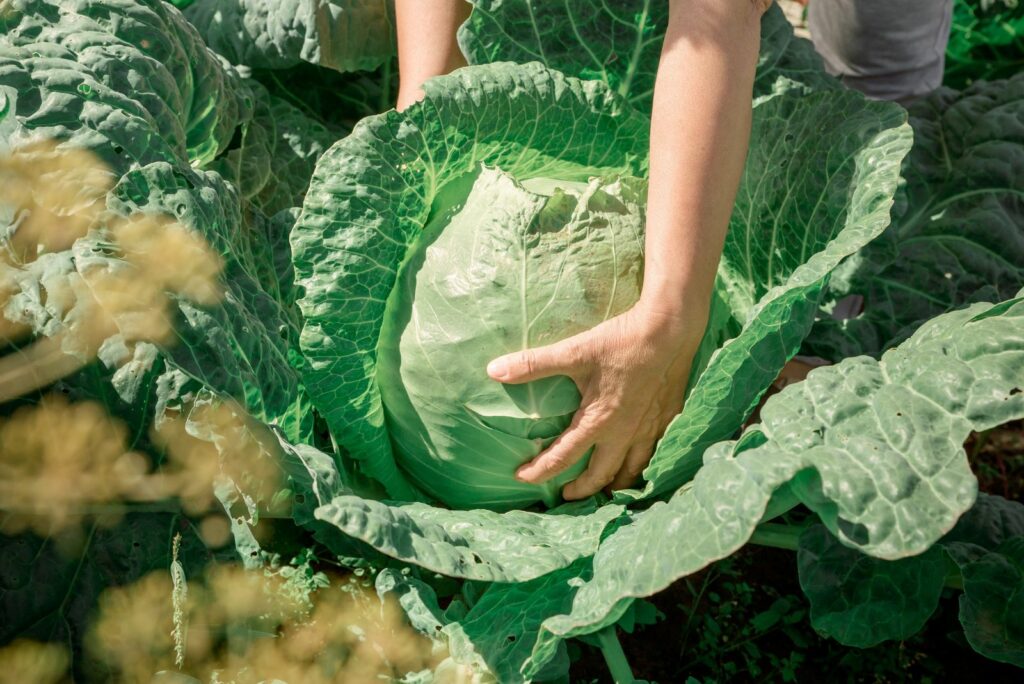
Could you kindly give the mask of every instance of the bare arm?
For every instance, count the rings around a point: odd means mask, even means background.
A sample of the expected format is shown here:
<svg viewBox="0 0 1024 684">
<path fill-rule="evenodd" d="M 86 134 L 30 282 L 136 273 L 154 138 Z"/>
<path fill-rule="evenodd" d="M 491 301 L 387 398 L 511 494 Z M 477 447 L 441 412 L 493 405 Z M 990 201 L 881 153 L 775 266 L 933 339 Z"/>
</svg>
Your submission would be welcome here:
<svg viewBox="0 0 1024 684">
<path fill-rule="evenodd" d="M 670 19 L 656 81 L 651 129 L 650 178 L 647 211 L 646 258 L 643 298 L 647 306 L 670 315 L 682 315 L 690 322 L 703 322 L 710 300 L 715 274 L 748 147 L 751 119 L 751 96 L 760 40 L 760 18 L 767 3 L 744 0 L 671 0 Z"/>
<path fill-rule="evenodd" d="M 706 325 L 714 279 L 747 150 L 751 120 L 751 96 L 759 46 L 760 18 L 771 0 L 671 0 L 668 28 L 657 75 L 652 120 L 644 286 L 640 301 L 632 310 L 560 343 L 498 358 L 487 367 L 492 378 L 507 383 L 525 382 L 553 375 L 568 375 L 581 389 L 582 401 L 570 427 L 543 452 L 516 472 L 526 482 L 544 482 L 572 465 L 594 446 L 588 469 L 562 491 L 567 499 L 584 498 L 609 485 L 616 489 L 631 486 L 650 460 L 655 444 L 681 407 L 690 367 Z"/>
<path fill-rule="evenodd" d="M 400 82 L 397 105 L 398 110 L 404 109 L 423 97 L 422 84 L 433 77 L 445 74 L 466 64 L 456 42 L 457 27 L 469 16 L 471 6 L 464 0 L 396 0 L 395 4 Z"/>
</svg>

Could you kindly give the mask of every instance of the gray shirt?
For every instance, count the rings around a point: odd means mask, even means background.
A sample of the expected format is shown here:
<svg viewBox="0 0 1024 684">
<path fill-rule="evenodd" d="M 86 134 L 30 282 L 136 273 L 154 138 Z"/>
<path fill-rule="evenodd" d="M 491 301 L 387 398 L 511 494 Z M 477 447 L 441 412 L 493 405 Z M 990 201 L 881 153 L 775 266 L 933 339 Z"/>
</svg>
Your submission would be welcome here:
<svg viewBox="0 0 1024 684">
<path fill-rule="evenodd" d="M 808 26 L 816 49 L 822 55 L 827 70 L 848 85 L 875 99 L 895 100 L 905 104 L 930 92 L 941 85 L 952 13 L 952 0 L 810 0 L 808 8 Z"/>
</svg>

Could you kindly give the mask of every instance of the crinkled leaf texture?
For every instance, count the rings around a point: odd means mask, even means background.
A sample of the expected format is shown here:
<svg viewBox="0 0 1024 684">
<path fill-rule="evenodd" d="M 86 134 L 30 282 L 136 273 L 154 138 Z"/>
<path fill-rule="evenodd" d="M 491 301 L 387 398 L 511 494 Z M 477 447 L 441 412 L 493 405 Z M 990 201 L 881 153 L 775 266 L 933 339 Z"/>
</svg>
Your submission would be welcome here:
<svg viewBox="0 0 1024 684">
<path fill-rule="evenodd" d="M 808 338 L 807 353 L 835 360 L 858 354 L 876 355 L 907 337 L 919 324 L 932 317 L 975 301 L 995 301 L 1012 297 L 1024 281 L 1024 197 L 1021 192 L 1024 175 L 1024 74 L 1005 81 L 977 84 L 961 92 L 943 88 L 910 107 L 910 119 L 916 142 L 903 168 L 907 184 L 892 224 L 884 235 L 838 271 L 832 281 L 822 318 Z M 845 321 L 832 317 L 837 302 L 853 295 L 863 298 L 863 311 Z"/>
<path fill-rule="evenodd" d="M 270 191 L 268 182 L 240 189 L 206 167 L 232 169 L 230 140 L 237 135 L 250 161 L 261 146 L 264 158 L 293 143 L 282 128 L 261 128 L 253 113 L 275 104 L 258 85 L 248 82 L 204 46 L 198 35 L 176 10 L 165 3 L 122 0 L 54 2 L 31 0 L 13 3 L 0 20 L 4 35 L 0 43 L 0 96 L 6 105 L 0 117 L 8 150 L 40 138 L 56 138 L 65 146 L 84 147 L 98 154 L 118 179 L 106 202 L 112 214 L 148 213 L 166 215 L 201 234 L 226 262 L 222 276 L 224 301 L 216 307 L 200 307 L 180 298 L 176 311 L 178 342 L 157 353 L 151 345 L 139 345 L 133 353 L 115 337 L 104 343 L 100 357 L 114 372 L 110 379 L 124 403 L 149 402 L 148 393 L 171 391 L 179 396 L 203 386 L 240 400 L 256 418 L 282 426 L 294 440 L 303 437 L 311 428 L 311 416 L 297 370 L 297 314 L 290 305 L 291 285 L 277 270 L 291 259 L 280 259 L 280 232 L 291 224 L 267 220 L 239 197 L 239 190 Z M 64 252 L 48 254 L 19 268 L 20 293 L 15 293 L 7 313 L 15 312 L 39 334 L 73 333 L 85 323 L 74 301 L 45 295 L 55 287 L 84 282 L 78 276 L 87 269 L 115 270 L 125 266 L 107 247 L 109 240 L 101 226 Z M 158 374 L 179 372 L 197 386 L 186 389 L 180 380 L 159 381 Z"/>
<path fill-rule="evenodd" d="M 668 21 L 668 3 L 652 0 L 585 0 L 573 2 L 525 2 L 521 0 L 470 0 L 474 11 L 458 32 L 459 44 L 470 64 L 484 64 L 501 61 L 527 62 L 537 61 L 571 76 L 600 81 L 641 111 L 650 113 L 657 67 Z M 809 41 L 794 37 L 792 28 L 779 7 L 773 4 L 762 19 L 761 50 L 754 88 L 755 99 L 765 98 L 782 91 L 795 88 L 805 92 L 837 88 L 837 82 L 825 73 L 820 59 Z"/>
<path fill-rule="evenodd" d="M 315 517 L 330 524 L 349 536 L 362 540 L 385 554 L 451 577 L 498 582 L 525 582 L 567 566 L 578 558 L 590 556 L 597 550 L 604 528 L 622 513 L 622 506 L 608 505 L 595 509 L 591 507 L 558 514 L 549 514 L 521 511 L 498 513 L 486 510 L 454 511 L 419 503 L 390 504 L 348 496 L 335 498 L 315 511 Z"/>
<path fill-rule="evenodd" d="M 571 612 L 546 620 L 527 671 L 545 662 L 560 639 L 589 633 L 614 622 L 633 598 L 656 593 L 678 579 L 734 552 L 746 543 L 776 491 L 785 486 L 816 513 L 842 543 L 878 558 L 894 560 L 923 553 L 948 531 L 975 501 L 977 485 L 961 445 L 972 430 L 984 430 L 1024 415 L 1024 298 L 993 305 L 980 304 L 938 317 L 923 326 L 908 341 L 875 360 L 862 356 L 812 371 L 806 381 L 789 387 L 767 401 L 762 413 L 763 422 L 747 430 L 738 441 L 718 443 L 707 453 L 704 466 L 690 485 L 679 490 L 669 502 L 654 504 L 605 539 L 593 561 L 593 577 L 576 592 Z M 979 584 L 991 587 L 992 576 L 1014 580 L 1017 564 L 1011 548 L 1006 558 L 979 569 Z M 1018 629 L 1017 618 L 1009 614 L 1006 629 Z M 969 622 L 978 614 L 966 609 Z M 991 638 L 990 630 L 977 639 Z"/>
<path fill-rule="evenodd" d="M 669 426 L 644 474 L 647 485 L 641 496 L 650 497 L 671 492 L 690 479 L 700 466 L 701 453 L 714 442 L 731 437 L 752 411 L 758 399 L 797 350 L 811 326 L 823 288 L 836 267 L 879 235 L 888 225 L 902 161 L 911 144 L 910 130 L 900 109 L 893 104 L 870 102 L 849 90 L 805 95 L 785 92 L 755 107 L 750 149 L 719 267 L 719 289 L 742 330 L 718 350 L 702 374 L 692 383 L 684 410 Z M 636 493 L 622 492 L 620 499 L 635 498 Z"/>
<path fill-rule="evenodd" d="M 187 18 L 193 23 L 208 46 L 234 64 L 242 64 L 255 68 L 283 69 L 303 61 L 339 71 L 369 70 L 378 66 L 394 54 L 394 38 L 391 14 L 393 10 L 389 0 L 195 0 L 184 10 Z"/>
</svg>

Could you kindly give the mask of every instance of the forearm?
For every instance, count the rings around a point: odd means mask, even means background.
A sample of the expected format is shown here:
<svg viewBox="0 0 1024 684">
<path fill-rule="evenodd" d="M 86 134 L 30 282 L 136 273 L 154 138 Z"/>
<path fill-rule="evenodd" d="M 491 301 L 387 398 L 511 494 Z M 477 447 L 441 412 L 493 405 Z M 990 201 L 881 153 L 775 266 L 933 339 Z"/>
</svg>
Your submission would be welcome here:
<svg viewBox="0 0 1024 684">
<path fill-rule="evenodd" d="M 468 17 L 471 7 L 466 0 L 396 0 L 395 4 L 400 82 L 397 109 L 402 110 L 421 98 L 423 83 L 433 77 L 445 74 L 466 64 L 457 44 L 456 33 L 460 24 Z"/>
<path fill-rule="evenodd" d="M 758 0 L 672 0 L 669 23 L 656 81 L 651 129 L 650 178 L 647 208 L 646 255 L 642 305 L 660 313 L 698 323 L 706 318 L 715 276 L 747 152 L 751 122 L 751 96 L 759 46 L 760 20 L 765 3 Z"/>
</svg>

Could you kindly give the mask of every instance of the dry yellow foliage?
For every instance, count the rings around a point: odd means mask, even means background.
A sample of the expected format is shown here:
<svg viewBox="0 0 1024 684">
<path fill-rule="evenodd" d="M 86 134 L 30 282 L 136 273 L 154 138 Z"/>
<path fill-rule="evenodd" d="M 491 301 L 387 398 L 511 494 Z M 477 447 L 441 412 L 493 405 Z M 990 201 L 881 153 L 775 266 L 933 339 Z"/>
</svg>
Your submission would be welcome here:
<svg viewBox="0 0 1024 684">
<path fill-rule="evenodd" d="M 127 449 L 128 430 L 122 422 L 109 416 L 101 405 L 91 402 L 70 403 L 62 395 L 48 395 L 36 406 L 22 408 L 0 423 L 0 508 L 8 513 L 0 524 L 0 530 L 9 534 L 29 529 L 45 536 L 59 531 L 89 512 L 103 522 L 115 522 L 119 516 L 116 509 L 105 509 L 97 516 L 97 506 L 118 500 L 146 478 L 147 463 L 144 457 Z"/>
<path fill-rule="evenodd" d="M 70 658 L 66 648 L 60 644 L 45 643 L 24 639 L 19 639 L 0 649 L 0 681 L 15 683 L 54 684 L 65 680 L 66 673 L 70 662 Z"/>
<path fill-rule="evenodd" d="M 26 146 L 0 160 L 0 203 L 14 208 L 14 222 L 0 255 L 0 339 L 13 340 L 26 336 L 32 328 L 14 312 L 6 311 L 9 300 L 18 291 L 17 274 L 44 253 L 67 249 L 91 230 L 104 230 L 109 239 L 111 252 L 120 256 L 45 281 L 41 293 L 52 311 L 75 313 L 64 329 L 50 338 L 55 343 L 19 356 L 0 358 L 0 400 L 7 400 L 50 383 L 82 367 L 94 359 L 103 341 L 117 334 L 129 348 L 142 341 L 166 345 L 173 343 L 175 305 L 172 296 L 179 296 L 205 306 L 215 305 L 223 295 L 219 277 L 224 261 L 198 233 L 163 215 L 137 214 L 124 218 L 107 211 L 105 200 L 115 176 L 92 152 L 47 141 Z"/>
<path fill-rule="evenodd" d="M 105 209 L 105 197 L 116 177 L 97 156 L 88 150 L 61 146 L 56 142 L 47 140 L 24 146 L 8 156 L 0 159 L 0 202 L 14 207 L 16 229 L 9 239 L 10 246 L 20 260 L 31 261 L 41 253 L 66 249 L 95 225 Z"/>
<path fill-rule="evenodd" d="M 435 667 L 445 656 L 435 651 L 430 641 L 416 632 L 405 621 L 401 610 L 393 600 L 382 601 L 369 590 L 355 588 L 341 579 L 311 595 L 312 610 L 290 597 L 278 574 L 247 571 L 236 565 L 215 565 L 189 583 L 182 672 L 203 681 L 244 684 L 276 680 L 314 684 L 384 681 L 409 672 Z M 157 670 L 176 671 L 172 636 L 172 582 L 169 572 L 158 571 L 129 586 L 107 590 L 100 601 L 100 613 L 88 640 L 89 649 L 119 672 L 118 682 L 148 682 Z"/>
<path fill-rule="evenodd" d="M 282 485 L 282 474 L 277 458 L 278 451 L 274 439 L 263 427 L 248 417 L 240 406 L 229 400 L 213 403 L 204 403 L 192 406 L 187 418 L 183 413 L 169 414 L 151 429 L 151 441 L 167 453 L 167 461 L 162 470 L 162 475 L 181 502 L 185 511 L 194 516 L 210 510 L 215 504 L 213 485 L 222 477 L 228 477 L 249 496 L 258 501 L 268 501 Z M 192 429 L 203 434 L 190 434 L 190 424 Z"/>
</svg>

